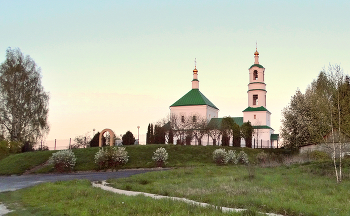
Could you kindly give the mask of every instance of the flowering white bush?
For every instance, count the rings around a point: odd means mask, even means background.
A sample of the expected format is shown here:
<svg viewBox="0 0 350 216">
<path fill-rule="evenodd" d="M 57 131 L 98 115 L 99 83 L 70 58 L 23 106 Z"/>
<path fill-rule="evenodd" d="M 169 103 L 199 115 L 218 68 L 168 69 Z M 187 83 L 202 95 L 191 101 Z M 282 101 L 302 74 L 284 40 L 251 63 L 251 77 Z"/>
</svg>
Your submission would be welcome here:
<svg viewBox="0 0 350 216">
<path fill-rule="evenodd" d="M 248 164 L 249 162 L 248 156 L 244 151 L 240 151 L 240 152 L 237 157 L 238 158 L 238 162 L 242 164 Z"/>
<path fill-rule="evenodd" d="M 56 171 L 60 172 L 69 171 L 73 169 L 76 163 L 76 159 L 75 154 L 71 151 L 73 150 L 62 150 L 55 153 L 53 153 L 49 160 L 49 163 L 54 165 Z"/>
<path fill-rule="evenodd" d="M 152 157 L 152 160 L 154 160 L 156 164 L 157 167 L 161 167 L 165 166 L 166 162 L 166 161 L 168 158 L 168 154 L 166 150 L 164 149 L 166 148 L 161 147 L 159 148 L 157 148 Z"/>
<path fill-rule="evenodd" d="M 227 163 L 237 164 L 238 163 L 237 154 L 236 156 L 236 151 L 234 150 L 229 150 L 227 153 Z"/>
<path fill-rule="evenodd" d="M 125 149 L 125 147 L 107 147 L 105 148 L 101 148 L 95 155 L 95 162 L 99 167 L 101 169 L 107 169 L 109 168 L 116 169 L 121 166 L 124 165 L 128 162 L 128 157 L 129 159 L 128 153 Z"/>
<path fill-rule="evenodd" d="M 228 160 L 228 156 L 226 150 L 221 148 L 220 149 L 216 149 L 213 153 L 213 159 L 216 164 L 221 165 L 227 164 Z"/>
<path fill-rule="evenodd" d="M 256 155 L 257 162 L 258 161 L 260 163 L 266 163 L 268 161 L 269 155 L 263 151 L 259 153 Z"/>
</svg>

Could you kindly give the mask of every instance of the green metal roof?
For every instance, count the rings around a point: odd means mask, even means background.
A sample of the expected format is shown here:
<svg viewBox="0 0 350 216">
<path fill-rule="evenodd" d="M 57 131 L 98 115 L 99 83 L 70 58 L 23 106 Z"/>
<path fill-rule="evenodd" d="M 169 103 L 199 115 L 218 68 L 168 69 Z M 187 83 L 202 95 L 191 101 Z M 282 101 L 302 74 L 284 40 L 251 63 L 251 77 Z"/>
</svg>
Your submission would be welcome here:
<svg viewBox="0 0 350 216">
<path fill-rule="evenodd" d="M 269 139 L 274 140 L 279 140 L 279 134 L 271 134 L 271 138 Z"/>
<path fill-rule="evenodd" d="M 266 125 L 257 125 L 252 127 L 255 129 L 272 129 L 272 128 Z"/>
<path fill-rule="evenodd" d="M 203 105 L 207 105 L 213 108 L 218 109 L 215 105 L 200 92 L 199 89 L 192 89 L 186 94 L 178 100 L 173 104 L 169 107 L 182 106 L 186 106 Z"/>
<path fill-rule="evenodd" d="M 258 64 L 254 64 L 248 69 L 252 69 L 250 68 L 255 67 L 264 68 L 262 65 Z"/>
<path fill-rule="evenodd" d="M 242 111 L 243 112 L 258 111 L 268 111 L 269 112 L 265 107 L 261 106 L 256 108 L 250 107 L 249 107 Z"/>
<path fill-rule="evenodd" d="M 222 119 L 224 118 L 212 118 L 208 124 L 209 127 L 211 128 L 215 128 L 219 129 L 221 127 Z M 243 117 L 231 117 L 234 121 L 234 122 L 240 126 L 243 124 Z"/>
</svg>

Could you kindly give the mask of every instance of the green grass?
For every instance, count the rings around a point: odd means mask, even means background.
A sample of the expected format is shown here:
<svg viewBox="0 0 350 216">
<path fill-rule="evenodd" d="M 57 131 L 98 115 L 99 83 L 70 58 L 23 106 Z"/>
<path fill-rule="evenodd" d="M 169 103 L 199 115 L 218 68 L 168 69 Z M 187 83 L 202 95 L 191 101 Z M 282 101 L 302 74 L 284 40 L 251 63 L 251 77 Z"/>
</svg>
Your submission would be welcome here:
<svg viewBox="0 0 350 216">
<path fill-rule="evenodd" d="M 39 165 L 47 161 L 54 151 L 37 151 L 35 152 L 29 152 L 18 154 L 13 154 L 1 160 L 0 161 L 0 175 L 22 174 L 23 173 L 27 170 Z"/>
<path fill-rule="evenodd" d="M 230 213 L 224 214 L 220 211 L 213 208 L 205 208 L 187 204 L 183 202 L 166 199 L 157 200 L 142 196 L 133 197 L 116 194 L 92 187 L 90 182 L 85 180 L 76 180 L 72 181 L 51 183 L 46 183 L 36 186 L 12 192 L 0 193 L 0 201 L 6 204 L 11 209 L 16 210 L 7 215 L 25 215 L 29 216 L 34 215 L 108 215 L 242 215 L 239 213 Z"/>
<path fill-rule="evenodd" d="M 131 146 L 125 146 L 129 156 L 129 162 L 121 169 L 140 168 L 151 168 L 155 167 L 155 163 L 151 159 L 155 150 L 160 147 L 164 147 L 167 151 L 169 155 L 169 159 L 166 167 L 180 167 L 203 166 L 210 165 L 213 163 L 212 158 L 212 154 L 215 149 L 223 147 L 217 146 L 189 146 L 167 145 L 133 145 Z M 54 151 L 38 151 L 34 152 L 24 153 L 12 155 L 0 160 L 0 175 L 22 174 L 27 170 L 43 163 L 48 160 Z M 73 171 L 80 171 L 97 170 L 98 166 L 94 162 L 94 155 L 100 149 L 97 147 L 91 147 L 93 148 L 75 149 L 73 151 L 77 158 L 76 165 Z M 262 150 L 244 148 L 244 150 L 249 155 L 251 160 L 255 160 L 255 155 Z M 53 166 L 47 166 L 36 171 L 36 173 L 48 173 L 54 171 Z M 243 149 L 243 148 L 224 147 L 227 149 L 235 149 L 237 153 Z M 284 154 L 283 150 L 279 149 L 277 150 L 269 150 Z"/>
<path fill-rule="evenodd" d="M 349 215 L 350 209 L 349 201 L 350 193 L 350 183 L 349 179 L 344 180 L 341 184 L 337 184 L 334 176 L 330 177 L 321 173 L 311 171 L 323 167 L 318 163 L 311 163 L 307 165 L 295 165 L 288 167 L 283 166 L 271 168 L 263 168 L 259 167 L 251 168 L 249 173 L 247 166 L 240 165 L 230 166 L 215 166 L 178 168 L 164 172 L 154 172 L 132 176 L 128 178 L 115 180 L 109 180 L 113 187 L 129 190 L 146 192 L 170 196 L 184 197 L 201 202 L 204 202 L 219 206 L 250 209 L 254 211 L 271 212 L 290 215 Z M 350 173 L 348 166 L 343 173 Z"/>
</svg>

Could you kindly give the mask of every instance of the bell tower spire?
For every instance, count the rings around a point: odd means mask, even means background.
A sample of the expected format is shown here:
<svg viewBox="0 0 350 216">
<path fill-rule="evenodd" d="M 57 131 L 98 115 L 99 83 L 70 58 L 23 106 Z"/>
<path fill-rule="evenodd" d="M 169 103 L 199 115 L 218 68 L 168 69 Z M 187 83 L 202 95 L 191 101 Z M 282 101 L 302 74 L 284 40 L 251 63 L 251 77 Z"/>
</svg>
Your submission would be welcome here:
<svg viewBox="0 0 350 216">
<path fill-rule="evenodd" d="M 192 89 L 199 89 L 199 85 L 198 74 L 198 70 L 196 68 L 196 57 L 195 59 L 195 67 L 193 71 L 193 76 L 192 85 Z"/>
<path fill-rule="evenodd" d="M 256 43 L 256 52 L 254 53 L 255 59 L 254 65 L 255 64 L 259 64 L 259 52 L 257 50 L 257 41 Z"/>
</svg>

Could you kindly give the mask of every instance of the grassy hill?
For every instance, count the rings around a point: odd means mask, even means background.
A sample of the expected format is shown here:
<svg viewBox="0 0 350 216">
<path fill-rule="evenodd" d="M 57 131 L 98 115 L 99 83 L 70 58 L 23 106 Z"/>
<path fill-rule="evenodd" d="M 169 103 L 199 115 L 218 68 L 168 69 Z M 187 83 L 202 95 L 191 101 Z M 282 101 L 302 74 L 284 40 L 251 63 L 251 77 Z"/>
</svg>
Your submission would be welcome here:
<svg viewBox="0 0 350 216">
<path fill-rule="evenodd" d="M 212 156 L 213 151 L 218 148 L 223 148 L 220 146 L 188 146 L 166 145 L 157 145 L 140 145 L 126 146 L 126 150 L 128 151 L 129 161 L 123 168 L 125 169 L 136 168 L 151 168 L 156 166 L 151 159 L 154 151 L 159 147 L 164 147 L 167 151 L 169 155 L 169 159 L 166 167 L 179 167 L 198 166 L 202 166 L 213 163 Z M 0 175 L 22 174 L 26 171 L 46 162 L 55 151 L 38 151 L 36 152 L 30 152 L 12 155 L 0 160 Z M 73 151 L 77 157 L 77 161 L 74 170 L 77 171 L 97 170 L 97 166 L 94 162 L 94 155 L 100 149 L 97 147 L 91 147 L 93 148 L 79 149 L 74 149 Z M 243 148 L 224 147 L 227 149 L 234 149 L 238 152 L 244 150 L 249 156 L 251 160 L 255 160 L 255 155 L 262 150 Z M 53 172 L 52 166 L 46 166 L 40 169 L 35 172 L 44 173 Z M 279 149 L 272 149 L 267 151 L 273 151 L 276 153 L 289 153 Z"/>
</svg>

